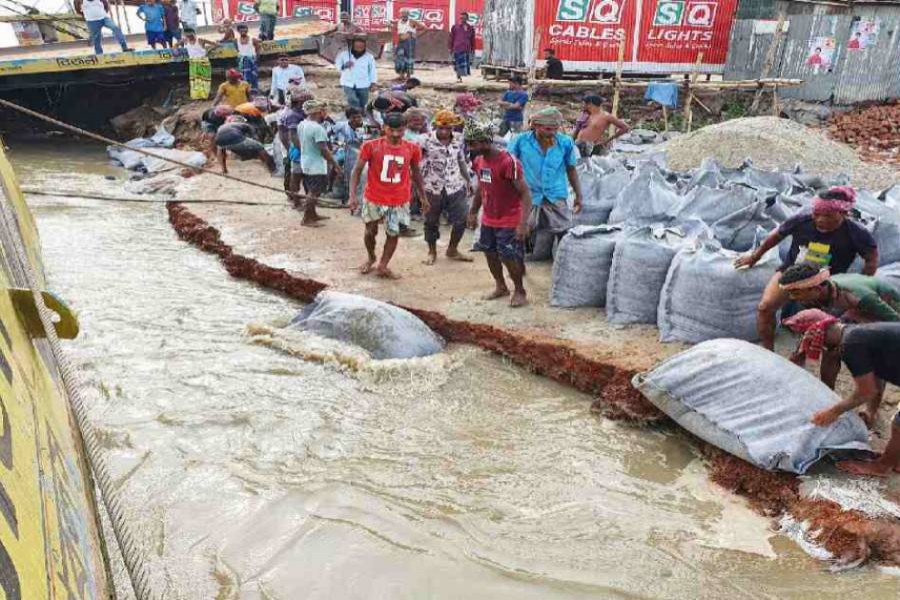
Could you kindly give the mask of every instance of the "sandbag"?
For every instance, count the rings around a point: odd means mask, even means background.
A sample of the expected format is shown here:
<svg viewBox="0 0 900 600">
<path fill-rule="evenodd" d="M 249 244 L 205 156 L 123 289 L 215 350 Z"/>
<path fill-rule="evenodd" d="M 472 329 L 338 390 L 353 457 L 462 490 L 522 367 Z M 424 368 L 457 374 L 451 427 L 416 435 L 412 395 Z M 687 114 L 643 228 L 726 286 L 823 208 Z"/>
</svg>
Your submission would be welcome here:
<svg viewBox="0 0 900 600">
<path fill-rule="evenodd" d="M 875 277 L 884 281 L 892 285 L 900 292 L 900 262 L 896 262 L 879 268 L 876 272 Z"/>
<path fill-rule="evenodd" d="M 756 193 L 746 186 L 734 184 L 729 184 L 720 188 L 714 188 L 701 185 L 694 186 L 671 207 L 669 214 L 676 223 L 692 219 L 699 219 L 707 223 L 711 224 L 721 220 L 756 203 L 758 199 Z"/>
<path fill-rule="evenodd" d="M 607 294 L 607 283 L 614 250 L 621 233 L 620 228 L 605 226 L 586 227 L 576 226 L 567 232 L 559 244 L 553 266 L 550 296 L 550 305 L 557 307 L 567 307 L 604 306 Z"/>
<path fill-rule="evenodd" d="M 665 361 L 650 371 L 636 375 L 632 383 L 649 401 L 694 435 L 761 468 L 802 474 L 827 455 L 869 450 L 867 428 L 853 410 L 847 412 L 829 427 L 817 427 L 809 421 L 813 414 L 838 402 L 840 398 L 814 375 L 780 356 L 755 345 L 736 339 L 721 339 L 701 343 Z"/>
<path fill-rule="evenodd" d="M 695 343 L 717 338 L 736 338 L 751 341 L 757 341 L 756 310 L 763 291 L 778 265 L 777 252 L 771 251 L 751 269 L 736 270 L 732 264 L 739 254 L 721 248 L 717 243 L 701 242 L 681 249 L 674 257 L 661 292 L 657 318 L 661 342 L 680 341 Z"/>
<path fill-rule="evenodd" d="M 154 148 L 150 150 L 155 156 L 142 156 L 142 164 L 145 170 L 149 173 L 156 173 L 170 170 L 183 168 L 182 166 L 163 159 L 166 158 L 175 160 L 189 165 L 193 167 L 202 167 L 206 164 L 207 158 L 202 152 L 160 148 Z"/>
<path fill-rule="evenodd" d="M 669 214 L 673 208 L 680 200 L 676 187 L 667 181 L 659 167 L 653 162 L 642 163 L 638 169 L 636 177 L 619 193 L 609 217 L 609 224 L 625 223 L 636 226 L 664 222 L 670 218 Z"/>
<path fill-rule="evenodd" d="M 581 163 L 576 167 L 581 185 L 583 198 L 583 205 L 580 213 L 573 215 L 574 225 L 599 225 L 607 223 L 610 213 L 614 207 L 617 196 L 631 181 L 632 173 L 622 165 L 608 169 L 598 161 L 592 160 Z"/>
<path fill-rule="evenodd" d="M 374 359 L 403 359 L 430 355 L 443 351 L 444 341 L 417 317 L 404 309 L 363 296 L 331 291 L 323 291 L 291 321 L 291 326 L 324 337 L 359 346 L 368 352 Z"/>
<path fill-rule="evenodd" d="M 660 294 L 673 258 L 685 241 L 684 233 L 671 229 L 645 227 L 630 231 L 622 236 L 615 245 L 607 287 L 606 304 L 607 321 L 618 324 L 656 323 Z"/>
<path fill-rule="evenodd" d="M 725 249 L 743 252 L 751 249 L 760 237 L 760 231 L 769 232 L 785 221 L 789 215 L 781 203 L 778 195 L 764 199 L 760 199 L 712 223 L 713 234 Z"/>
<path fill-rule="evenodd" d="M 856 208 L 860 215 L 860 221 L 870 230 L 878 245 L 879 259 L 879 265 L 887 265 L 900 261 L 900 212 L 878 199 L 872 194 L 865 190 L 858 190 Z"/>
</svg>

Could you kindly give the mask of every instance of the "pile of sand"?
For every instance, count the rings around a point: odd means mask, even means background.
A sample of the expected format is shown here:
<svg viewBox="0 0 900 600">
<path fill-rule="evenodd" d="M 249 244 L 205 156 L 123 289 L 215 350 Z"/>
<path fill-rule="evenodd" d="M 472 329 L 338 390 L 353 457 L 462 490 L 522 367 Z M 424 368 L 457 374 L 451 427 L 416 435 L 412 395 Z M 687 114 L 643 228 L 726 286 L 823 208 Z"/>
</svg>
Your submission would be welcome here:
<svg viewBox="0 0 900 600">
<path fill-rule="evenodd" d="M 900 182 L 900 173 L 888 166 L 864 163 L 850 146 L 830 139 L 823 133 L 790 120 L 773 117 L 753 117 L 732 120 L 702 128 L 690 134 L 676 137 L 661 147 L 667 151 L 669 167 L 675 170 L 684 170 L 699 167 L 704 158 L 711 157 L 730 167 L 737 167 L 749 157 L 757 167 L 775 170 L 790 170 L 799 164 L 804 171 L 825 176 L 832 176 L 842 173 L 849 175 L 855 185 L 878 190 Z"/>
</svg>

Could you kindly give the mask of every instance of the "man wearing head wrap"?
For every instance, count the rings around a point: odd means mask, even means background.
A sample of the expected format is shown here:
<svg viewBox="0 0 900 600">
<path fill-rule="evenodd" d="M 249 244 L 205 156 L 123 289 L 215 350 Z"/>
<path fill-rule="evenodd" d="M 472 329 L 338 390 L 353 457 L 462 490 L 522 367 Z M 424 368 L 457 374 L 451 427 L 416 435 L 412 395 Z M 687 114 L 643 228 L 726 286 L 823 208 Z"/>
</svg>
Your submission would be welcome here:
<svg viewBox="0 0 900 600">
<path fill-rule="evenodd" d="M 305 201 L 303 217 L 300 225 L 317 228 L 326 217 L 318 215 L 316 211 L 318 198 L 327 190 L 329 166 L 337 175 L 341 175 L 341 168 L 334 159 L 328 143 L 328 134 L 322 124 L 327 116 L 325 103 L 310 98 L 302 105 L 307 117 L 296 127 L 300 145 L 300 165 L 304 186 L 309 197 Z"/>
<path fill-rule="evenodd" d="M 785 321 L 785 325 L 802 336 L 799 349 L 795 356 L 796 362 L 802 364 L 808 358 L 815 360 L 823 349 L 838 354 L 853 376 L 854 390 L 850 396 L 813 416 L 811 421 L 817 426 L 826 427 L 832 424 L 844 413 L 866 405 L 860 416 L 871 429 L 875 425 L 886 382 L 900 387 L 900 323 L 879 323 L 856 325 L 845 325 L 836 318 L 820 310 L 810 309 L 801 312 Z M 885 477 L 900 471 L 900 412 L 893 418 L 890 440 L 884 453 L 877 461 L 847 461 L 838 463 L 838 467 L 850 473 Z"/>
<path fill-rule="evenodd" d="M 417 143 L 421 145 L 424 140 L 430 133 L 428 123 L 428 114 L 425 110 L 417 108 L 412 108 L 406 111 L 407 127 L 405 135 L 405 139 Z"/>
<path fill-rule="evenodd" d="M 528 302 L 524 285 L 525 263 L 525 239 L 528 233 L 528 222 L 529 208 L 532 204 L 529 188 L 525 181 L 522 164 L 511 154 L 498 148 L 494 142 L 492 128 L 471 122 L 466 127 L 464 135 L 469 151 L 476 156 L 472 165 L 479 184 L 468 217 L 468 226 L 474 230 L 481 210 L 481 231 L 473 250 L 484 252 L 489 269 L 495 281 L 495 289 L 484 298 L 490 301 L 511 295 L 504 276 L 504 266 L 513 284 L 510 306 L 514 308 L 523 306 Z"/>
<path fill-rule="evenodd" d="M 223 103 L 235 107 L 250 101 L 250 85 L 246 82 L 242 80 L 242 76 L 240 72 L 233 68 L 226 71 L 226 81 L 221 84 L 217 90 L 217 94 L 212 103 L 215 106 Z"/>
<path fill-rule="evenodd" d="M 405 115 L 398 113 L 389 113 L 384 116 L 383 137 L 363 143 L 357 162 L 351 175 L 349 195 L 349 208 L 353 214 L 358 208 L 365 225 L 364 243 L 369 257 L 360 268 L 362 275 L 374 271 L 379 277 L 390 279 L 399 278 L 389 268 L 389 264 L 397 247 L 402 224 L 408 226 L 410 221 L 409 205 L 412 183 L 422 200 L 423 208 L 427 213 L 428 208 L 420 167 L 422 155 L 420 147 L 403 139 L 405 124 Z M 379 223 L 383 223 L 387 237 L 380 260 L 375 253 Z M 361 175 L 366 165 L 370 168 L 361 204 L 357 192 Z"/>
<path fill-rule="evenodd" d="M 828 269 L 805 263 L 791 266 L 784 271 L 779 282 L 779 288 L 789 299 L 808 307 L 814 307 L 839 316 L 843 323 L 900 322 L 900 293 L 889 284 L 874 277 L 855 274 L 839 274 L 832 277 Z M 840 370 L 840 360 L 836 353 L 827 353 L 822 357 L 821 374 L 823 382 L 833 388 Z"/>
<path fill-rule="evenodd" d="M 791 246 L 786 258 L 768 283 L 757 309 L 757 326 L 762 345 L 770 350 L 774 348 L 776 312 L 788 301 L 788 294 L 779 287 L 782 274 L 787 268 L 795 264 L 808 263 L 819 268 L 828 268 L 832 275 L 846 273 L 856 257 L 861 257 L 865 262 L 863 269 L 864 275 L 874 275 L 878 264 L 877 244 L 871 233 L 862 226 L 849 218 L 848 213 L 855 203 L 855 191 L 849 186 L 837 186 L 823 192 L 813 200 L 812 209 L 801 211 L 787 220 L 769 235 L 756 250 L 735 260 L 736 268 L 751 268 L 772 249 L 776 247 L 786 238 L 791 237 Z"/>
<path fill-rule="evenodd" d="M 434 132 L 425 135 L 419 143 L 423 152 L 422 170 L 424 185 L 430 207 L 425 216 L 425 240 L 430 251 L 424 264 L 433 265 L 437 258 L 437 241 L 440 237 L 439 227 L 441 215 L 446 213 L 451 226 L 450 240 L 445 254 L 448 259 L 465 262 L 471 262 L 470 258 L 460 253 L 458 247 L 465 230 L 468 207 L 468 199 L 471 189 L 462 136 L 454 132 L 454 128 L 462 119 L 447 109 L 436 112 L 434 119 Z"/>
<path fill-rule="evenodd" d="M 531 235 L 529 245 L 533 250 L 536 241 L 553 236 L 560 236 L 571 227 L 571 215 L 567 203 L 570 185 L 574 191 L 574 213 L 580 212 L 582 205 L 582 193 L 575 167 L 580 156 L 571 137 L 559 132 L 564 119 L 558 109 L 549 106 L 533 114 L 530 120 L 533 129 L 516 137 L 509 146 L 509 152 L 521 161 L 533 204 L 529 220 Z"/>
</svg>

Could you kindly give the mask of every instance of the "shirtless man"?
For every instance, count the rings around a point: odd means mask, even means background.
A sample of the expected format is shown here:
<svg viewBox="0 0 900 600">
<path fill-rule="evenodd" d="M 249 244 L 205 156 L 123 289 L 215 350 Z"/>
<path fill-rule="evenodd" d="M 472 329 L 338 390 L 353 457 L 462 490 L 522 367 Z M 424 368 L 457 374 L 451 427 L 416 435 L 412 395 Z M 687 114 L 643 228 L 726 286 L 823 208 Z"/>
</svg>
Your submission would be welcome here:
<svg viewBox="0 0 900 600">
<path fill-rule="evenodd" d="M 630 131 L 630 127 L 625 122 L 602 109 L 602 98 L 598 95 L 590 94 L 583 97 L 584 110 L 588 115 L 587 121 L 577 134 L 576 142 L 582 157 L 588 157 L 595 153 L 602 153 L 601 149 L 605 148 L 614 140 Z M 607 131 L 612 124 L 617 130 L 611 137 L 607 137 Z"/>
</svg>

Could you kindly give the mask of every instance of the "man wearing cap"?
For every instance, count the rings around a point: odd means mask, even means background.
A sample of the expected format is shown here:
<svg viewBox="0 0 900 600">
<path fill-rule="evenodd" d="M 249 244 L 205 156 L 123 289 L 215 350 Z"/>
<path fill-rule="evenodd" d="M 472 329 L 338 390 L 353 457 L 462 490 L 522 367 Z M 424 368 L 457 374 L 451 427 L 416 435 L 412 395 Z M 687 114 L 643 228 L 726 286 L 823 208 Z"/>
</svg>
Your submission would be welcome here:
<svg viewBox="0 0 900 600">
<path fill-rule="evenodd" d="M 276 103 L 281 106 L 286 105 L 288 91 L 292 85 L 305 85 L 306 81 L 303 68 L 296 64 L 291 63 L 287 54 L 281 54 L 278 58 L 276 66 L 272 68 L 270 98 Z"/>
<path fill-rule="evenodd" d="M 226 81 L 220 85 L 212 104 L 217 105 L 223 103 L 235 107 L 250 101 L 250 85 L 246 82 L 242 80 L 242 76 L 240 72 L 233 68 L 226 71 Z"/>
<path fill-rule="evenodd" d="M 349 48 L 338 54 L 335 60 L 335 65 L 340 73 L 340 83 L 343 89 L 348 105 L 356 108 L 363 109 L 368 105 L 369 92 L 376 90 L 377 76 L 375 59 L 367 50 L 365 36 L 354 35 L 348 37 Z"/>
<path fill-rule="evenodd" d="M 341 175 L 341 168 L 334 159 L 328 144 L 328 135 L 322 124 L 326 116 L 326 105 L 322 102 L 312 99 L 305 101 L 302 108 L 307 117 L 296 127 L 300 145 L 300 162 L 304 185 L 309 198 L 306 199 L 301 226 L 316 227 L 321 225 L 320 221 L 328 218 L 316 213 L 317 200 L 328 188 L 328 170 L 330 166 L 337 175 Z"/>
<path fill-rule="evenodd" d="M 612 141 L 630 131 L 630 127 L 623 121 L 602 109 L 603 98 L 595 94 L 588 94 L 583 99 L 583 110 L 588 115 L 587 119 L 576 135 L 576 143 L 582 157 L 588 157 L 594 154 L 600 154 L 604 152 Z M 616 133 L 611 136 L 606 136 L 610 126 L 616 127 Z"/>
<path fill-rule="evenodd" d="M 786 268 L 779 281 L 779 288 L 788 298 L 805 306 L 820 309 L 838 317 L 845 323 L 900 322 L 900 293 L 889 284 L 871 276 L 845 273 L 831 276 L 829 270 L 809 263 L 802 263 Z M 824 383 L 833 388 L 840 370 L 840 357 L 835 353 L 826 352 L 822 357 L 821 368 L 821 377 Z M 799 349 L 794 355 L 795 359 L 801 356 Z"/>
<path fill-rule="evenodd" d="M 461 117 L 448 110 L 439 110 L 433 120 L 434 132 L 424 136 L 419 143 L 422 148 L 422 171 L 425 190 L 430 208 L 425 215 L 425 240 L 430 250 L 425 265 L 433 265 L 437 259 L 437 241 L 440 237 L 440 219 L 442 214 L 446 213 L 451 226 L 450 238 L 445 255 L 449 260 L 472 262 L 471 258 L 460 253 L 458 247 L 465 230 L 468 207 L 467 197 L 472 191 L 462 136 L 453 130 L 462 123 Z"/>
<path fill-rule="evenodd" d="M 464 136 L 469 151 L 476 156 L 472 166 L 479 184 L 468 216 L 468 226 L 474 230 L 481 210 L 481 227 L 479 239 L 475 243 L 474 250 L 484 252 L 489 269 L 495 281 L 495 289 L 484 298 L 491 301 L 511 295 L 504 276 L 504 266 L 513 284 L 513 290 L 509 305 L 514 308 L 523 306 L 528 302 L 524 282 L 525 266 L 524 262 L 525 240 L 528 234 L 528 215 L 532 201 L 529 188 L 525 181 L 522 164 L 512 155 L 496 146 L 490 126 L 469 122 L 466 126 Z"/>
<path fill-rule="evenodd" d="M 870 428 L 874 427 L 886 382 L 900 387 L 900 323 L 880 323 L 857 325 L 846 325 L 837 318 L 817 309 L 807 309 L 786 320 L 785 324 L 793 331 L 802 335 L 800 344 L 801 364 L 807 358 L 816 359 L 825 349 L 837 354 L 853 375 L 854 389 L 850 396 L 828 408 L 816 413 L 811 420 L 817 426 L 826 427 L 838 420 L 844 413 L 862 406 L 866 407 L 860 415 Z M 900 471 L 900 412 L 892 420 L 890 439 L 883 454 L 876 461 L 843 461 L 838 463 L 838 468 L 852 474 L 885 477 Z"/>
<path fill-rule="evenodd" d="M 532 130 L 517 136 L 509 146 L 509 152 L 521 161 L 533 204 L 529 218 L 530 240 L 532 247 L 537 234 L 561 235 L 571 227 L 571 216 L 567 203 L 570 184 L 575 194 L 573 209 L 576 214 L 582 209 L 582 192 L 575 168 L 580 155 L 572 138 L 559 132 L 564 119 L 558 109 L 549 107 L 536 112 L 531 118 Z"/>
<path fill-rule="evenodd" d="M 762 346 L 771 350 L 774 346 L 777 311 L 789 300 L 787 292 L 779 287 L 783 271 L 796 263 L 808 263 L 819 268 L 827 268 L 832 275 L 846 273 L 857 256 L 864 260 L 863 275 L 875 275 L 878 263 L 877 244 L 871 233 L 861 225 L 849 219 L 848 214 L 855 204 L 855 191 L 850 186 L 836 186 L 821 194 L 813 200 L 812 211 L 804 210 L 788 219 L 768 236 L 756 250 L 735 260 L 736 268 L 748 268 L 753 266 L 787 237 L 791 237 L 791 245 L 788 255 L 769 282 L 757 308 L 757 327 Z"/>
<path fill-rule="evenodd" d="M 390 261 L 396 249 L 401 225 L 409 226 L 410 218 L 409 205 L 412 183 L 422 199 L 423 210 L 429 210 L 420 168 L 422 154 L 419 146 L 403 139 L 405 127 L 405 115 L 398 113 L 389 113 L 384 116 L 383 137 L 365 142 L 362 146 L 351 176 L 349 196 L 349 206 L 351 213 L 359 209 L 365 225 L 364 241 L 368 256 L 360 269 L 361 274 L 368 274 L 374 270 L 379 277 L 390 279 L 399 278 L 389 268 Z M 384 224 L 386 239 L 380 261 L 375 253 L 379 222 Z M 370 169 L 361 204 L 357 193 L 357 189 L 362 172 L 367 165 Z"/>
</svg>

